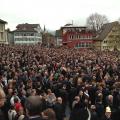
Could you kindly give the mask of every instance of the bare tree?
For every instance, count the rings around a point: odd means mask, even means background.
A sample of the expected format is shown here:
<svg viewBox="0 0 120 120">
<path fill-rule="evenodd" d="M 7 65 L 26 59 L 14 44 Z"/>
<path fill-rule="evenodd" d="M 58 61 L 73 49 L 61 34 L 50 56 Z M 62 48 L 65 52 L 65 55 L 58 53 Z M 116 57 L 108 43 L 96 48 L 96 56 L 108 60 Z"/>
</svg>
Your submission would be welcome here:
<svg viewBox="0 0 120 120">
<path fill-rule="evenodd" d="M 100 29 L 102 29 L 100 28 L 104 25 L 102 24 L 108 23 L 108 20 L 106 16 L 105 15 L 101 15 L 97 13 L 93 14 L 91 14 L 87 19 L 86 23 L 89 28 L 94 30 L 97 31 Z"/>
</svg>

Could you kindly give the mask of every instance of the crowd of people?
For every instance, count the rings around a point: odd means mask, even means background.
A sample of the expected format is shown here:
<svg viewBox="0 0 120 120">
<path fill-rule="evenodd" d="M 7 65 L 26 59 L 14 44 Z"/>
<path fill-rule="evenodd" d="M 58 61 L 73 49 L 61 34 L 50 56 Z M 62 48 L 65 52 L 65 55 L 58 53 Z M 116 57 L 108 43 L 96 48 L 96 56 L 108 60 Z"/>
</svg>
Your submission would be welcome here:
<svg viewBox="0 0 120 120">
<path fill-rule="evenodd" d="M 38 45 L 0 45 L 0 120 L 62 120 L 66 119 L 73 120 L 120 120 L 120 57 L 120 51 L 103 51 L 88 49 L 69 49 L 64 47 L 56 48 L 45 48 Z M 70 108 L 69 119 L 66 113 L 67 108 Z"/>
</svg>

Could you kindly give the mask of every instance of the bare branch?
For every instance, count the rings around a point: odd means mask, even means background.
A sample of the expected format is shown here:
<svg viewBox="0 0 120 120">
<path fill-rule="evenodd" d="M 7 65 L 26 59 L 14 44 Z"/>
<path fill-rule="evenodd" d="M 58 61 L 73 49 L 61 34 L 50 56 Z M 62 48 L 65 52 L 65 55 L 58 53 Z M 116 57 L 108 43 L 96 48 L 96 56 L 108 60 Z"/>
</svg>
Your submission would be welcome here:
<svg viewBox="0 0 120 120">
<path fill-rule="evenodd" d="M 91 14 L 87 19 L 86 23 L 89 28 L 92 29 L 96 30 L 97 32 L 100 28 L 101 30 L 101 26 L 102 28 L 103 24 L 108 23 L 108 20 L 106 16 L 105 15 L 101 15 L 97 13 L 93 14 Z"/>
</svg>

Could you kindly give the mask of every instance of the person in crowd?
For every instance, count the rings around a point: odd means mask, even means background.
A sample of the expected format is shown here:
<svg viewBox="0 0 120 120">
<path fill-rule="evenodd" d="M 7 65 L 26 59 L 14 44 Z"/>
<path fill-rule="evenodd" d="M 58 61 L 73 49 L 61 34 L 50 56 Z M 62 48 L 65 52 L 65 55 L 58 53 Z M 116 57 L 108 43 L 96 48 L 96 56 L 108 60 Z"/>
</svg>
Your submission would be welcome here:
<svg viewBox="0 0 120 120">
<path fill-rule="evenodd" d="M 47 99 L 48 105 L 49 107 L 53 107 L 54 104 L 56 100 L 56 98 L 55 94 L 50 90 L 52 89 L 48 89 L 47 92 L 48 93 L 46 97 Z"/>
<path fill-rule="evenodd" d="M 10 100 L 11 105 L 14 105 L 15 103 L 15 99 L 17 99 L 20 104 L 21 101 L 17 94 L 17 91 L 14 91 L 12 96 Z"/>
<path fill-rule="evenodd" d="M 6 96 L 2 88 L 0 86 L 0 119 L 2 120 L 6 120 L 6 118 L 4 112 L 3 110 L 2 112 L 2 108 L 4 105 L 6 100 Z"/>
<path fill-rule="evenodd" d="M 16 111 L 19 111 L 20 108 L 22 108 L 22 105 L 19 101 L 17 97 L 15 98 L 14 99 L 14 107 Z"/>
<path fill-rule="evenodd" d="M 90 110 L 91 115 L 90 120 L 98 120 L 98 116 L 96 110 L 96 106 L 95 105 L 91 105 Z"/>
<path fill-rule="evenodd" d="M 111 110 L 109 106 L 107 106 L 105 111 L 105 115 L 104 115 L 102 120 L 112 120 L 111 115 Z"/>
<path fill-rule="evenodd" d="M 54 109 L 54 106 L 59 107 L 63 106 L 65 112 L 70 107 L 71 111 L 70 116 L 70 120 L 79 119 L 86 120 L 90 114 L 90 112 L 92 116 L 90 105 L 95 105 L 95 111 L 99 120 L 105 119 L 105 111 L 107 106 L 109 106 L 111 110 L 111 115 L 110 119 L 116 120 L 120 120 L 120 59 L 120 51 L 104 51 L 89 49 L 74 49 L 68 48 L 63 46 L 59 48 L 46 48 L 36 44 L 37 45 L 0 45 L 0 86 L 2 90 L 7 96 L 3 96 L 3 92 L 0 101 L 0 116 L 2 116 L 5 112 L 6 116 L 1 118 L 7 118 L 8 111 L 11 109 L 11 105 L 15 106 L 14 99 L 16 96 L 20 104 L 21 103 L 23 108 L 28 110 L 24 112 L 25 120 L 28 116 L 30 120 L 38 116 L 40 120 L 41 118 L 40 114 L 44 110 L 48 108 Z M 34 111 L 29 110 L 29 105 L 34 104 L 30 102 L 27 108 L 24 104 L 31 95 L 35 97 L 38 96 L 42 99 L 42 110 L 38 110 L 39 113 L 31 114 Z M 74 101 L 75 96 L 79 96 L 80 100 L 78 103 Z M 62 98 L 62 104 L 56 100 L 57 96 Z M 56 116 L 63 115 L 63 113 L 58 113 L 58 111 Z M 19 107 L 17 107 L 16 111 L 18 114 Z M 75 105 L 72 106 L 73 100 Z M 35 102 L 37 104 L 36 99 Z"/>
<path fill-rule="evenodd" d="M 72 104 L 72 108 L 74 108 L 76 104 L 78 104 L 80 101 L 80 97 L 78 96 L 76 96 Z"/>
<path fill-rule="evenodd" d="M 62 99 L 62 103 L 64 108 L 64 113 L 68 102 L 68 94 L 66 86 L 67 87 L 66 85 L 63 85 L 61 89 L 59 89 L 59 97 L 63 98 Z"/>
<path fill-rule="evenodd" d="M 44 120 L 56 120 L 56 115 L 53 109 L 49 108 L 47 109 L 42 112 L 42 116 Z"/>
<path fill-rule="evenodd" d="M 17 110 L 17 113 L 14 118 L 13 120 L 24 120 L 25 116 L 24 114 L 24 110 L 22 106 Z"/>
<path fill-rule="evenodd" d="M 57 120 L 63 120 L 65 116 L 64 105 L 63 107 L 62 98 L 60 97 L 58 97 L 54 106 L 53 105 L 54 112 L 55 110 Z"/>
<path fill-rule="evenodd" d="M 89 113 L 87 109 L 87 104 L 86 106 L 85 101 L 81 103 L 81 101 L 79 101 L 79 102 L 75 104 L 74 108 L 72 110 L 70 115 L 70 119 L 68 120 L 87 120 L 89 117 Z"/>
<path fill-rule="evenodd" d="M 13 105 L 11 105 L 9 110 L 8 111 L 8 119 L 10 120 L 14 120 L 17 113 Z"/>
<path fill-rule="evenodd" d="M 40 97 L 41 96 L 29 96 L 26 100 L 25 104 L 26 112 L 28 116 L 29 117 L 25 119 L 32 120 L 42 120 L 41 114 L 42 112 L 42 101 Z"/>
</svg>

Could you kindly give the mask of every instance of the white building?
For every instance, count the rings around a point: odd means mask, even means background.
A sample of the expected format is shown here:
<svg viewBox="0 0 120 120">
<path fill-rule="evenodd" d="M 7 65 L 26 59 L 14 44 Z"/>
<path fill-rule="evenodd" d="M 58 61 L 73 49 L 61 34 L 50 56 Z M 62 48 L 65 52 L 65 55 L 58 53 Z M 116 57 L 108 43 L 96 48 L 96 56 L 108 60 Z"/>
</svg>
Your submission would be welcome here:
<svg viewBox="0 0 120 120">
<path fill-rule="evenodd" d="M 17 25 L 16 29 L 17 28 L 14 32 L 13 30 L 14 34 L 14 44 L 33 44 L 42 43 L 42 41 L 41 28 L 39 24 L 32 24 L 24 23 L 26 24 L 21 24 Z"/>
<path fill-rule="evenodd" d="M 7 22 L 0 19 L 0 44 L 8 44 L 7 37 L 7 31 L 5 29 L 5 24 L 7 24 Z"/>
</svg>

